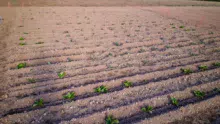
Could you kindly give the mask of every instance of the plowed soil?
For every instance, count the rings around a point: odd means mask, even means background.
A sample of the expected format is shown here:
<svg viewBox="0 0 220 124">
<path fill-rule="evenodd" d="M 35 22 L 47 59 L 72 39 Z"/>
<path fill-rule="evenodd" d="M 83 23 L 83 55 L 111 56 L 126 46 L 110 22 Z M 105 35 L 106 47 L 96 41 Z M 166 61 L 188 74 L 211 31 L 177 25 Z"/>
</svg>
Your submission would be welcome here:
<svg viewBox="0 0 220 124">
<path fill-rule="evenodd" d="M 220 114 L 220 99 L 219 95 L 220 81 L 220 58 L 220 7 L 144 7 L 136 6 L 134 7 L 0 7 L 0 16 L 4 18 L 0 26 L 0 66 L 1 64 L 0 72 L 1 76 L 0 81 L 0 123 L 5 124 L 98 124 L 104 123 L 107 116 L 112 115 L 119 120 L 120 124 L 132 124 L 136 123 L 141 124 L 182 123 L 186 124 L 195 123 L 214 123 Z M 94 89 L 103 85 L 108 89 L 107 93 L 95 93 Z M 63 95 L 69 92 L 75 92 L 75 98 L 71 100 L 64 99 Z M 39 99 L 43 99 L 43 106 L 37 107 L 33 107 L 34 102 Z M 192 93 L 196 90 L 206 93 L 203 97 L 199 98 Z M 141 107 L 152 106 L 153 110 L 149 113 L 141 111 Z M 127 88 L 122 84 L 126 80 L 132 82 L 131 87 Z M 178 99 L 179 105 L 177 106 L 173 105 L 170 97 Z M 188 74 L 184 74 L 180 69 L 191 69 L 192 73 Z M 20 69 L 16 68 L 19 63 L 26 63 L 26 67 Z M 58 73 L 65 72 L 64 78 L 59 78 Z M 198 67 L 202 65 L 208 67 L 203 70 Z"/>
</svg>

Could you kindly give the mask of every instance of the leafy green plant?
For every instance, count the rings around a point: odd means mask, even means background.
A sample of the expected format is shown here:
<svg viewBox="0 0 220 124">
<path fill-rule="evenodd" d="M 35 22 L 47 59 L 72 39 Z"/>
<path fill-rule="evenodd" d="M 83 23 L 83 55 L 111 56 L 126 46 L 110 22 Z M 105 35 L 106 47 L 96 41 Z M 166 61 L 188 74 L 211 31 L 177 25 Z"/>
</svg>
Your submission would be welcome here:
<svg viewBox="0 0 220 124">
<path fill-rule="evenodd" d="M 123 44 L 122 43 L 114 42 L 112 43 L 116 46 L 122 46 Z"/>
<path fill-rule="evenodd" d="M 43 44 L 45 42 L 38 42 L 35 44 Z"/>
<path fill-rule="evenodd" d="M 64 100 L 65 99 L 67 99 L 71 100 L 75 98 L 75 92 L 68 92 L 67 94 L 63 95 Z"/>
<path fill-rule="evenodd" d="M 132 86 L 132 82 L 126 80 L 126 81 L 123 82 L 124 86 L 127 87 L 127 88 Z"/>
<path fill-rule="evenodd" d="M 187 74 L 193 73 L 193 72 L 190 68 L 186 69 L 180 68 L 182 69 L 180 69 L 182 73 Z"/>
<path fill-rule="evenodd" d="M 184 28 L 186 26 L 181 26 L 178 28 Z"/>
<path fill-rule="evenodd" d="M 148 107 L 143 107 L 140 109 L 144 112 L 151 113 L 153 109 L 153 107 L 151 106 L 146 106 Z"/>
<path fill-rule="evenodd" d="M 27 32 L 23 32 L 23 34 L 29 34 Z"/>
<path fill-rule="evenodd" d="M 101 93 L 105 93 L 109 90 L 105 87 L 107 86 L 102 86 L 104 85 L 101 86 L 94 89 L 96 91 L 94 92 Z"/>
<path fill-rule="evenodd" d="M 174 25 L 172 28 L 176 28 Z"/>
<path fill-rule="evenodd" d="M 200 90 L 196 90 L 192 92 L 194 93 L 194 95 L 199 98 L 203 98 L 205 96 L 205 92 L 199 91 Z"/>
<path fill-rule="evenodd" d="M 32 78 L 28 78 L 28 80 L 27 78 L 28 82 L 32 83 L 36 83 L 36 80 Z"/>
<path fill-rule="evenodd" d="M 214 65 L 212 66 L 220 67 L 220 62 L 216 62 L 212 64 Z"/>
<path fill-rule="evenodd" d="M 171 97 L 171 103 L 176 106 L 180 105 L 179 104 L 177 99 L 173 97 Z"/>
<path fill-rule="evenodd" d="M 20 37 L 19 40 L 24 40 L 26 38 Z"/>
<path fill-rule="evenodd" d="M 19 63 L 17 66 L 18 69 L 25 68 L 26 67 L 26 63 Z"/>
<path fill-rule="evenodd" d="M 115 118 L 111 115 L 109 116 L 107 116 L 105 120 L 105 124 L 119 124 L 119 120 Z"/>
<path fill-rule="evenodd" d="M 23 46 L 27 44 L 24 42 L 19 43 L 20 46 Z"/>
<path fill-rule="evenodd" d="M 44 103 L 42 102 L 44 102 L 42 98 L 37 100 L 36 100 L 33 105 L 33 107 L 40 107 L 44 106 Z"/>
<path fill-rule="evenodd" d="M 65 72 L 62 72 L 58 73 L 59 78 L 61 79 L 65 77 L 66 75 L 66 73 Z"/>
<path fill-rule="evenodd" d="M 197 68 L 200 68 L 198 69 L 204 71 L 208 69 L 208 66 L 205 65 L 201 65 Z"/>
</svg>

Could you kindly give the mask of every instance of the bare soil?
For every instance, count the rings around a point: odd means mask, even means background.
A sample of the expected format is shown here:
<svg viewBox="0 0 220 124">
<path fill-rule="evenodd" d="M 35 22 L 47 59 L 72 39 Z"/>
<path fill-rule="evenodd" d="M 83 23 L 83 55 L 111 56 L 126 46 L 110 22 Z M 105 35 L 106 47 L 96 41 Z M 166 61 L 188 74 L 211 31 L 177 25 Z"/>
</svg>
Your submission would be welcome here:
<svg viewBox="0 0 220 124">
<path fill-rule="evenodd" d="M 219 91 L 215 90 L 220 87 L 220 71 L 219 66 L 214 66 L 213 63 L 220 62 L 220 16 L 220 7 L 141 7 L 139 2 L 129 1 L 130 5 L 121 1 L 114 3 L 103 1 L 98 5 L 93 2 L 86 4 L 90 6 L 97 5 L 97 6 L 128 5 L 127 7 L 12 7 L 0 7 L 0 16 L 4 19 L 0 27 L 0 72 L 1 76 L 0 81 L 0 123 L 7 124 L 73 124 L 100 124 L 105 123 L 106 116 L 112 115 L 119 120 L 121 124 L 136 123 L 146 124 L 175 123 L 187 124 L 191 123 L 211 123 L 215 121 L 219 114 L 220 102 Z M 84 2 L 71 1 L 56 2 L 59 6 L 65 5 L 69 2 L 71 6 L 76 6 L 85 5 Z M 108 93 L 95 93 L 93 89 L 102 85 L 108 87 Z M 73 100 L 67 100 L 63 98 L 63 95 L 69 92 L 75 92 L 76 96 Z M 206 95 L 202 98 L 197 98 L 192 92 L 196 90 L 204 91 Z M 149 105 L 153 107 L 152 113 L 145 113 L 141 111 L 141 107 Z M 33 103 L 41 97 L 44 102 L 44 106 L 40 107 L 33 107 Z M 38 0 L 33 6 L 40 6 L 44 5 L 53 6 L 49 1 L 42 1 Z M 179 106 L 172 105 L 170 98 L 175 97 L 179 102 Z M 181 69 L 191 68 L 192 73 L 188 74 L 181 73 Z M 122 85 L 125 80 L 132 82 L 132 86 L 128 88 Z M 17 69 L 17 65 L 24 62 L 28 64 L 25 68 Z M 62 79 L 58 77 L 58 72 L 64 72 L 67 74 Z M 203 71 L 197 67 L 205 64 L 208 68 Z M 191 6 L 194 1 L 186 1 L 174 0 L 180 2 L 188 2 Z M 1 1 L 0 5 L 6 5 L 7 1 Z M 196 3 L 202 3 L 213 4 L 208 2 L 201 1 Z M 172 1 L 168 2 L 165 0 L 159 2 L 166 2 L 173 5 Z M 29 81 L 28 79 L 34 79 L 34 82 Z M 19 40 L 22 36 L 25 40 Z M 27 1 L 23 1 L 26 6 Z M 129 6 L 138 4 L 138 6 Z M 26 43 L 21 46 L 20 43 Z"/>
</svg>

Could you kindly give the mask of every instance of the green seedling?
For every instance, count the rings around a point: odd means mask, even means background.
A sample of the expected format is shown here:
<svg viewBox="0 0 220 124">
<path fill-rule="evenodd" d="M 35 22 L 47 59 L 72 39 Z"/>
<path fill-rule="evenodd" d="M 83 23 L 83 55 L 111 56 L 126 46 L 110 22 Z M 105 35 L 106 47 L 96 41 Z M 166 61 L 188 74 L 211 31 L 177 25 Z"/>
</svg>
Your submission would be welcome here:
<svg viewBox="0 0 220 124">
<path fill-rule="evenodd" d="M 205 65 L 201 65 L 197 68 L 200 68 L 198 69 L 204 71 L 208 69 L 208 66 Z"/>
<path fill-rule="evenodd" d="M 184 26 L 180 26 L 179 28 L 184 28 Z"/>
<path fill-rule="evenodd" d="M 174 25 L 172 28 L 176 28 Z"/>
<path fill-rule="evenodd" d="M 141 111 L 149 113 L 152 113 L 153 107 L 151 106 L 146 106 L 148 107 L 143 107 L 142 106 Z"/>
<path fill-rule="evenodd" d="M 27 44 L 24 42 L 19 43 L 20 46 L 23 46 Z"/>
<path fill-rule="evenodd" d="M 71 58 L 67 58 L 67 61 L 70 62 L 72 61 Z"/>
<path fill-rule="evenodd" d="M 35 44 L 43 44 L 45 42 L 38 42 Z"/>
<path fill-rule="evenodd" d="M 33 107 L 40 107 L 44 106 L 43 99 L 39 99 L 35 101 L 33 105 Z"/>
<path fill-rule="evenodd" d="M 69 92 L 63 96 L 64 99 L 68 99 L 71 100 L 75 98 L 75 93 L 73 92 Z"/>
<path fill-rule="evenodd" d="M 105 87 L 107 86 L 102 86 L 104 85 L 101 86 L 94 89 L 96 91 L 94 92 L 101 93 L 105 93 L 109 90 Z"/>
<path fill-rule="evenodd" d="M 66 75 L 66 73 L 65 72 L 62 72 L 58 73 L 59 78 L 61 79 L 65 77 Z"/>
<path fill-rule="evenodd" d="M 193 72 L 190 68 L 186 69 L 180 68 L 182 69 L 180 69 L 182 73 L 187 74 L 193 73 Z"/>
<path fill-rule="evenodd" d="M 132 86 L 132 82 L 128 81 L 124 81 L 123 83 L 126 88 L 127 86 L 127 88 Z"/>
<path fill-rule="evenodd" d="M 24 40 L 26 38 L 20 37 L 19 40 Z"/>
<path fill-rule="evenodd" d="M 122 46 L 123 44 L 122 43 L 114 42 L 112 43 L 116 46 Z"/>
<path fill-rule="evenodd" d="M 51 65 L 51 62 L 48 62 L 48 65 Z"/>
<path fill-rule="evenodd" d="M 26 32 L 22 33 L 25 34 L 29 34 Z"/>
<path fill-rule="evenodd" d="M 179 104 L 177 99 L 173 97 L 171 97 L 171 103 L 176 106 L 180 105 Z"/>
<path fill-rule="evenodd" d="M 32 78 L 28 78 L 28 80 L 27 78 L 28 82 L 32 83 L 36 83 L 36 80 Z"/>
<path fill-rule="evenodd" d="M 17 66 L 18 69 L 25 68 L 26 67 L 26 63 L 19 63 Z"/>
<path fill-rule="evenodd" d="M 192 92 L 194 93 L 194 95 L 199 98 L 203 98 L 205 96 L 205 92 L 204 92 L 197 90 Z"/>
<path fill-rule="evenodd" d="M 107 116 L 105 120 L 105 124 L 119 124 L 119 120 L 115 118 L 111 115 L 109 116 Z"/>
<path fill-rule="evenodd" d="M 216 62 L 212 64 L 214 65 L 212 66 L 220 67 L 220 62 Z"/>
</svg>

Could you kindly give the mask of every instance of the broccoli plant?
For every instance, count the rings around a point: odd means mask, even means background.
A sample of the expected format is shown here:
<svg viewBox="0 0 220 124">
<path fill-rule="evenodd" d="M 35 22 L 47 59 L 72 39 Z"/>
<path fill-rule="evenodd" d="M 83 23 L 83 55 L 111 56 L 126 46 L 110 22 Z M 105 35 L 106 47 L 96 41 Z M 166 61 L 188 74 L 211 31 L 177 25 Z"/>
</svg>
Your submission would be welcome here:
<svg viewBox="0 0 220 124">
<path fill-rule="evenodd" d="M 58 73 L 59 78 L 61 79 L 65 77 L 66 75 L 66 73 L 65 72 L 62 72 Z"/>
<path fill-rule="evenodd" d="M 126 80 L 126 81 L 123 82 L 124 86 L 127 87 L 127 88 L 132 86 L 132 82 Z"/>
<path fill-rule="evenodd" d="M 220 62 L 216 62 L 212 64 L 214 65 L 212 66 L 220 67 Z"/>
<path fill-rule="evenodd" d="M 32 83 L 36 83 L 36 80 L 32 78 L 28 78 L 28 80 L 27 78 L 28 82 Z"/>
<path fill-rule="evenodd" d="M 71 100 L 75 98 L 75 92 L 68 92 L 67 94 L 63 95 L 64 100 L 65 99 L 67 99 Z"/>
<path fill-rule="evenodd" d="M 19 63 L 17 66 L 18 69 L 25 68 L 26 67 L 26 63 Z"/>
<path fill-rule="evenodd" d="M 111 115 L 109 116 L 107 116 L 105 120 L 105 124 L 119 124 L 119 120 L 115 118 Z"/>
<path fill-rule="evenodd" d="M 148 106 L 146 107 L 142 107 L 141 109 L 143 112 L 152 113 L 153 107 L 152 106 Z"/>
<path fill-rule="evenodd" d="M 26 38 L 20 37 L 19 40 L 24 40 Z"/>
<path fill-rule="evenodd" d="M 180 105 L 179 104 L 177 99 L 173 97 L 171 97 L 171 103 L 176 106 Z"/>
<path fill-rule="evenodd" d="M 204 71 L 208 69 L 208 66 L 205 65 L 201 65 L 197 68 L 200 68 L 198 69 Z"/>
<path fill-rule="evenodd" d="M 194 93 L 194 95 L 199 98 L 203 98 L 205 96 L 205 92 L 199 91 L 200 90 L 196 90 L 192 92 Z"/>
<path fill-rule="evenodd" d="M 193 73 L 193 72 L 190 68 L 186 69 L 180 68 L 182 69 L 180 69 L 182 73 L 187 74 Z"/>
<path fill-rule="evenodd" d="M 107 86 L 102 86 L 104 85 L 101 86 L 94 89 L 96 91 L 94 92 L 101 93 L 105 93 L 109 90 L 105 87 Z"/>
<path fill-rule="evenodd" d="M 40 107 L 44 106 L 43 99 L 42 98 L 37 100 L 36 100 L 33 105 L 33 107 Z"/>
<path fill-rule="evenodd" d="M 23 46 L 27 44 L 24 42 L 19 43 L 20 46 Z"/>
</svg>

